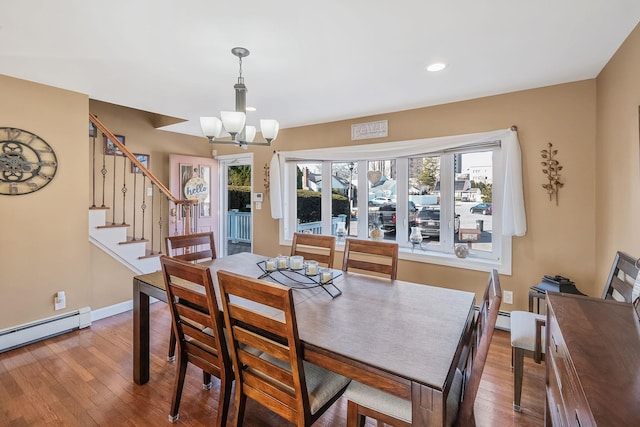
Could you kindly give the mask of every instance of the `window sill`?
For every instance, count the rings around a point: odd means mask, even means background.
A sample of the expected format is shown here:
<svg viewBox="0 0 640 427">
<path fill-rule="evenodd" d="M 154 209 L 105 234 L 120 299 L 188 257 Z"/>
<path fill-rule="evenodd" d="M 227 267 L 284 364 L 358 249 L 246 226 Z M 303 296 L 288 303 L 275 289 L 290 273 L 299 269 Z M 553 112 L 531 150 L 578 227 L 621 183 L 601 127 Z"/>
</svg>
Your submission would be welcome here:
<svg viewBox="0 0 640 427">
<path fill-rule="evenodd" d="M 507 275 L 512 275 L 510 257 L 508 261 L 501 262 L 500 260 L 476 257 L 471 254 L 466 258 L 462 259 L 452 254 L 430 250 L 421 250 L 413 251 L 409 248 L 400 246 L 399 251 L 399 259 L 408 261 L 439 265 L 476 271 L 489 272 L 493 269 L 497 269 L 500 274 Z M 344 252 L 344 242 L 337 242 L 335 251 Z M 280 244 L 286 246 L 291 246 L 292 241 L 281 241 Z M 510 252 L 510 244 L 508 249 Z"/>
<path fill-rule="evenodd" d="M 500 274 L 504 274 L 511 275 L 511 265 L 504 265 L 498 260 L 485 258 L 475 257 L 471 253 L 466 259 L 459 258 L 453 254 L 445 253 L 431 250 L 418 250 L 412 251 L 412 249 L 400 247 L 399 259 L 403 260 L 440 265 L 451 267 L 466 269 L 485 272 L 489 272 L 493 269 L 497 269 Z"/>
</svg>

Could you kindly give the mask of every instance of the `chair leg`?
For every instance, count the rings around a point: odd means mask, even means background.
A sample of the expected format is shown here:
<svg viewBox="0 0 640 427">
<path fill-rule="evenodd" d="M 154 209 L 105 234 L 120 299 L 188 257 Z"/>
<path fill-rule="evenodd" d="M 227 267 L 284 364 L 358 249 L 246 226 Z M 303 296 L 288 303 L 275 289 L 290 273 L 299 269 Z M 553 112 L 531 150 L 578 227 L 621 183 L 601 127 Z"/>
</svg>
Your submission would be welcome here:
<svg viewBox="0 0 640 427">
<path fill-rule="evenodd" d="M 519 348 L 513 348 L 514 353 L 513 356 L 513 361 L 514 367 L 513 371 L 514 375 L 514 404 L 513 404 L 515 412 L 521 412 L 521 405 L 520 407 L 521 400 L 522 388 L 523 376 L 524 354 L 524 350 Z"/>
<path fill-rule="evenodd" d="M 173 362 L 175 360 L 176 340 L 175 334 L 173 328 L 171 328 L 170 333 L 169 343 L 169 347 L 167 359 L 169 362 Z"/>
<path fill-rule="evenodd" d="M 168 418 L 171 423 L 175 423 L 179 418 L 179 409 L 181 397 L 182 392 L 187 369 L 187 359 L 179 356 L 178 361 L 179 364 L 177 373 L 174 384 L 174 393 L 171 406 L 171 410 L 170 414 Z"/>
<path fill-rule="evenodd" d="M 205 390 L 209 390 L 213 387 L 212 386 L 211 374 L 208 373 L 203 370 L 203 389 Z"/>
<path fill-rule="evenodd" d="M 233 425 L 236 427 L 242 427 L 243 424 L 244 414 L 246 403 L 246 396 L 241 391 L 241 385 L 236 382 L 235 405 L 235 421 Z"/>
<path fill-rule="evenodd" d="M 347 427 L 364 427 L 365 421 L 365 417 L 358 413 L 358 406 L 356 403 L 349 400 L 347 405 Z"/>
<path fill-rule="evenodd" d="M 221 373 L 220 384 L 219 399 L 217 412 L 216 427 L 225 427 L 228 415 L 231 397 L 233 377 L 233 375 L 226 375 L 223 373 Z"/>
</svg>

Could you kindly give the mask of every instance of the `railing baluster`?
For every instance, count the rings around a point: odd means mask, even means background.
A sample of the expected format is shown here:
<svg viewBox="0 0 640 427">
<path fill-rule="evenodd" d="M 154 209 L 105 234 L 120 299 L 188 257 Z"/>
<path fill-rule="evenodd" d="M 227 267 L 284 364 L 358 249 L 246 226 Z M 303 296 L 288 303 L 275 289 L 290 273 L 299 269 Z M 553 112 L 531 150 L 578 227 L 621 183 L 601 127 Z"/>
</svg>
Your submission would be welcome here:
<svg viewBox="0 0 640 427">
<path fill-rule="evenodd" d="M 126 182 L 126 158 L 125 156 L 123 163 L 123 186 L 121 191 L 122 193 L 122 212 L 123 216 L 122 220 L 122 225 L 126 225 L 126 202 L 125 204 L 126 198 L 127 189 Z"/>
<path fill-rule="evenodd" d="M 134 172 L 133 175 L 133 191 L 132 189 L 133 195 L 133 207 L 132 232 L 133 233 L 132 237 L 132 241 L 136 241 L 136 222 L 137 224 L 136 217 L 136 201 L 137 179 L 137 173 Z M 129 165 L 133 168 L 133 162 Z M 125 166 L 126 164 L 126 158 L 125 160 Z"/>
<path fill-rule="evenodd" d="M 106 208 L 105 202 L 106 186 L 106 175 L 108 171 L 107 172 L 106 165 L 106 157 L 103 149 L 102 160 L 102 167 L 101 171 L 102 179 L 102 203 L 101 207 Z"/>
<path fill-rule="evenodd" d="M 150 254 L 154 255 L 154 245 L 155 239 L 154 241 L 155 236 L 153 230 L 154 232 L 154 220 L 155 202 L 154 204 L 155 196 L 155 191 L 153 191 L 155 185 L 152 180 L 151 183 L 152 188 L 151 197 L 151 216 L 150 220 L 151 228 Z"/>
<path fill-rule="evenodd" d="M 96 208 L 95 201 L 96 190 L 95 185 L 95 160 L 96 140 L 95 133 L 92 139 L 92 203 L 91 208 Z"/>
<path fill-rule="evenodd" d="M 111 209 L 112 211 L 112 225 L 116 226 L 115 217 L 115 210 L 116 190 L 116 178 L 115 180 L 116 172 L 116 160 L 117 156 L 113 154 L 113 200 Z"/>
<path fill-rule="evenodd" d="M 141 240 L 145 240 L 144 234 L 145 232 L 145 211 L 147 206 L 146 203 L 146 193 L 145 195 L 146 187 L 146 175 L 143 174 L 142 193 L 142 202 L 141 206 L 142 218 L 142 229 Z"/>
</svg>

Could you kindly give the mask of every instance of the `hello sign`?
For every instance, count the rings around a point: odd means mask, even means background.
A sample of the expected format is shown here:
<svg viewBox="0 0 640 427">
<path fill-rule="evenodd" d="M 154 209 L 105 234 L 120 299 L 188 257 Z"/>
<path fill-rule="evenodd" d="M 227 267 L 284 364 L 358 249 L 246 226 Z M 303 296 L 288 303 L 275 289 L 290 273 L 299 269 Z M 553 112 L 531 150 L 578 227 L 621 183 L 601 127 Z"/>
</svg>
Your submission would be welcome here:
<svg viewBox="0 0 640 427">
<path fill-rule="evenodd" d="M 184 187 L 184 192 L 186 199 L 191 200 L 197 200 L 201 202 L 207 199 L 209 195 L 209 186 L 205 180 L 199 177 L 194 177 L 187 181 Z"/>
</svg>

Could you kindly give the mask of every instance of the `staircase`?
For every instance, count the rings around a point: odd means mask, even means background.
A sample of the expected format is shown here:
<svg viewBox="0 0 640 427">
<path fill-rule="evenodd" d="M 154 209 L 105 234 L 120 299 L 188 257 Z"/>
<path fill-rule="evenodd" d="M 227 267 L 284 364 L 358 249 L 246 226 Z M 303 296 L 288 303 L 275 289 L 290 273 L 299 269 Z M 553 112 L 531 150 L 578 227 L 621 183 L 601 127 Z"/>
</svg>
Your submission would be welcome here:
<svg viewBox="0 0 640 427">
<path fill-rule="evenodd" d="M 160 270 L 159 253 L 152 255 L 147 254 L 147 245 L 148 241 L 140 239 L 135 241 L 127 237 L 129 227 L 125 226 L 107 226 L 106 217 L 107 210 L 103 209 L 89 209 L 89 238 L 92 243 L 100 248 L 109 255 L 132 270 L 137 275 L 149 273 Z"/>
<path fill-rule="evenodd" d="M 174 230 L 175 234 L 187 234 L 191 232 L 192 216 L 195 210 L 191 208 L 198 202 L 191 200 L 181 200 L 170 193 L 167 187 L 156 177 L 120 141 L 96 116 L 89 113 L 89 135 L 92 146 L 92 194 L 93 202 L 89 210 L 89 241 L 138 275 L 154 272 L 160 270 L 159 256 L 162 255 L 164 238 L 168 231 L 167 218 L 179 212 L 184 215 L 184 230 Z M 107 139 L 116 147 L 109 154 L 103 148 Z"/>
</svg>

